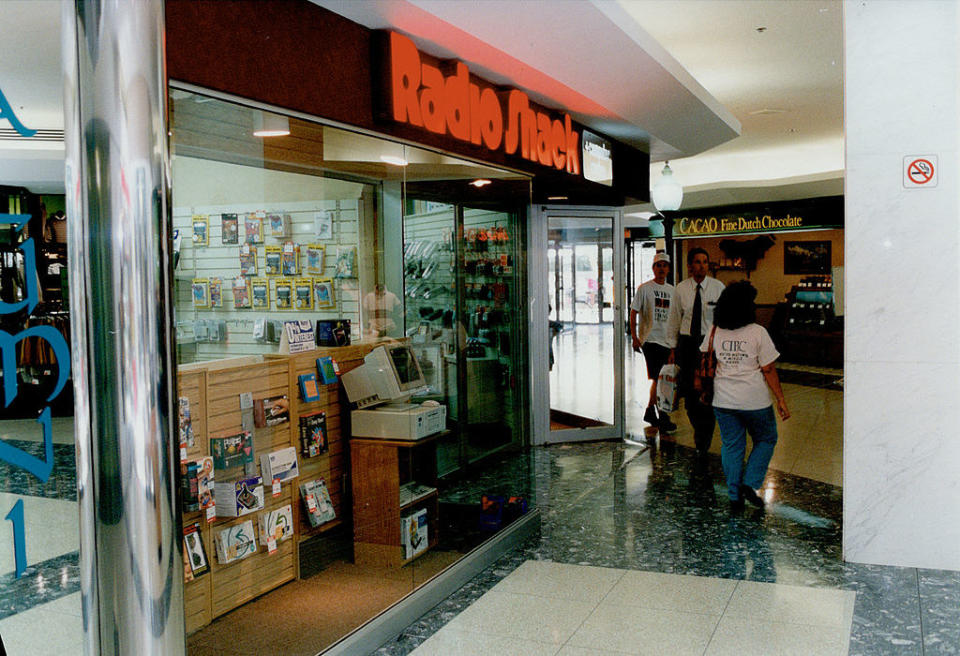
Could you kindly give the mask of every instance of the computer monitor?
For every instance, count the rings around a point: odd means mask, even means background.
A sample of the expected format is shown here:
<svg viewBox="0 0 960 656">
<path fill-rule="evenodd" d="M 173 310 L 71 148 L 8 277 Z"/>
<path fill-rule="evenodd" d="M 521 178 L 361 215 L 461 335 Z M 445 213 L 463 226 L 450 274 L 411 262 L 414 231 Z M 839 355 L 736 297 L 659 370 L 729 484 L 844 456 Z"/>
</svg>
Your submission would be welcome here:
<svg viewBox="0 0 960 656">
<path fill-rule="evenodd" d="M 343 375 L 342 380 L 349 399 L 359 407 L 368 407 L 382 403 L 406 401 L 411 396 L 426 387 L 426 382 L 414 352 L 408 344 L 388 344 L 376 347 L 365 357 L 363 365 Z"/>
</svg>

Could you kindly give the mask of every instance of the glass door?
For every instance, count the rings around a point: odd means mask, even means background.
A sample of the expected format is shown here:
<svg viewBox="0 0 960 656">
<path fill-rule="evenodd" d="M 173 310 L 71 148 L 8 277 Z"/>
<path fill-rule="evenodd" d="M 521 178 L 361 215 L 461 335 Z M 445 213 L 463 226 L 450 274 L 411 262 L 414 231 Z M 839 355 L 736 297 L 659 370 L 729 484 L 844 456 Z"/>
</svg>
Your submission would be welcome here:
<svg viewBox="0 0 960 656">
<path fill-rule="evenodd" d="M 430 201 L 411 195 L 406 200 L 403 226 L 404 246 L 405 328 L 430 384 L 429 397 L 447 406 L 449 431 L 437 440 L 437 467 L 440 477 L 462 471 L 470 465 L 501 450 L 522 445 L 526 418 L 524 360 L 523 306 L 517 302 L 522 296 L 522 254 L 521 211 L 489 202 L 478 207 L 462 202 L 452 193 L 445 194 L 453 203 L 439 201 L 443 196 L 427 184 L 415 186 L 414 192 L 432 191 Z"/>
<path fill-rule="evenodd" d="M 545 260 L 540 267 L 540 288 L 548 302 L 547 371 L 543 378 L 549 390 L 548 408 L 534 411 L 549 412 L 548 443 L 622 436 L 623 422 L 623 394 L 622 375 L 623 361 L 622 300 L 616 290 L 622 289 L 622 235 L 619 212 L 558 209 L 541 214 L 539 222 L 546 231 L 546 249 L 537 253 Z M 546 428 L 546 422 L 541 420 L 537 425 Z"/>
</svg>

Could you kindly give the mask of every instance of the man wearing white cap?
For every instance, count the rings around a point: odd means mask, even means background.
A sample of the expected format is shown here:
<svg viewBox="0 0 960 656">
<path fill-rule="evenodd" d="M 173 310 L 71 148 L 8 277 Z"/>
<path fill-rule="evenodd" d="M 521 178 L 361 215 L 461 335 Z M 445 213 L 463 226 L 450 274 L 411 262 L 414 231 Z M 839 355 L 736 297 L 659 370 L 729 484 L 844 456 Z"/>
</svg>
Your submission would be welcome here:
<svg viewBox="0 0 960 656">
<path fill-rule="evenodd" d="M 676 425 L 671 422 L 668 414 L 661 412 L 658 418 L 656 406 L 656 394 L 657 380 L 661 367 L 667 363 L 671 350 L 667 337 L 667 325 L 674 293 L 674 286 L 665 282 L 670 270 L 670 258 L 665 252 L 655 254 L 652 267 L 654 278 L 639 286 L 631 304 L 630 319 L 630 328 L 633 350 L 643 354 L 651 384 L 648 403 L 644 416 L 644 421 L 654 426 L 658 426 L 661 432 L 668 433 L 676 430 Z"/>
</svg>

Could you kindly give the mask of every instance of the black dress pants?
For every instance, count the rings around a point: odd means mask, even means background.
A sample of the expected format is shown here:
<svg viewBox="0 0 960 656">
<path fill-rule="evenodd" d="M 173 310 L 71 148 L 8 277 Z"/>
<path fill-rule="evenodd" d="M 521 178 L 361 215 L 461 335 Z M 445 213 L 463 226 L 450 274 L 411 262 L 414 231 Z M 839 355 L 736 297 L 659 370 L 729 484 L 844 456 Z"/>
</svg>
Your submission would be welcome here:
<svg viewBox="0 0 960 656">
<path fill-rule="evenodd" d="M 694 375 L 700 361 L 700 344 L 695 342 L 690 336 L 680 335 L 678 341 L 677 360 L 681 370 L 679 391 L 683 399 L 687 416 L 694 431 L 694 438 L 697 450 L 705 454 L 711 446 L 715 425 L 715 417 L 711 406 L 703 405 L 699 399 L 699 395 L 694 388 Z"/>
</svg>

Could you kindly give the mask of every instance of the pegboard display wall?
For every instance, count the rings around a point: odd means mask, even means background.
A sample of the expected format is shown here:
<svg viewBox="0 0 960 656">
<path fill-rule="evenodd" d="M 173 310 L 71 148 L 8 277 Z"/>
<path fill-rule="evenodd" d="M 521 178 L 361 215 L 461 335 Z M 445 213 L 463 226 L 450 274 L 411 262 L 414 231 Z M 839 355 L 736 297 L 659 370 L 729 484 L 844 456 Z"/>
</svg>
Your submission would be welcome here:
<svg viewBox="0 0 960 656">
<path fill-rule="evenodd" d="M 257 321 L 280 322 L 285 320 L 350 319 L 355 339 L 361 331 L 360 303 L 363 272 L 358 251 L 362 240 L 364 209 L 363 199 L 349 198 L 338 200 L 282 202 L 174 207 L 173 225 L 179 236 L 179 257 L 175 269 L 177 342 L 180 362 L 201 361 L 228 356 L 276 353 L 280 334 L 268 325 L 258 329 Z M 256 249 L 256 275 L 241 276 L 241 250 L 246 242 L 245 223 L 247 214 L 260 213 L 263 225 L 262 242 L 249 244 Z M 293 244 L 299 255 L 296 275 L 270 275 L 267 269 L 267 253 L 282 253 L 287 244 Z M 235 302 L 234 281 L 242 276 L 248 280 L 247 292 L 252 306 L 254 284 L 266 285 L 269 299 L 265 307 L 237 308 Z M 329 288 L 329 305 L 321 308 L 317 296 L 311 296 L 310 308 L 296 309 L 295 287 L 312 286 L 317 280 Z M 324 256 L 320 273 L 309 272 L 307 245 L 322 245 Z M 224 216 L 237 219 L 237 243 L 224 243 Z M 290 309 L 278 306 L 278 283 L 293 292 Z M 198 307 L 196 281 L 206 281 L 207 302 Z M 212 284 L 220 280 L 220 307 L 214 307 Z M 271 229 L 270 216 L 280 216 L 284 229 L 275 231 Z M 345 272 L 336 265 L 352 259 L 352 269 Z M 226 240 L 231 241 L 229 227 Z"/>
</svg>

